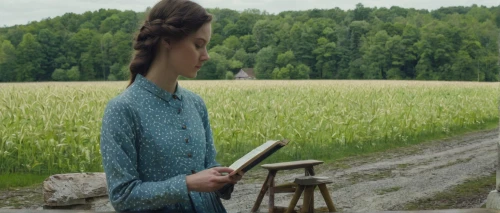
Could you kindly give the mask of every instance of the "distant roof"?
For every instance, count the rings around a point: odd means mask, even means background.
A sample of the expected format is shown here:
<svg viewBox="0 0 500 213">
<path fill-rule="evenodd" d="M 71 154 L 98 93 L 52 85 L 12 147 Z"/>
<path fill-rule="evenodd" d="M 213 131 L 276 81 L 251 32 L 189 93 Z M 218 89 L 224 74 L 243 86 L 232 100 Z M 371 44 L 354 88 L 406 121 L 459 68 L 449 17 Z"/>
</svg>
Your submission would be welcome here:
<svg viewBox="0 0 500 213">
<path fill-rule="evenodd" d="M 255 76 L 253 68 L 242 68 L 242 70 L 246 72 L 248 76 L 254 78 Z"/>
<path fill-rule="evenodd" d="M 241 69 L 235 76 L 235 78 L 248 78 L 249 76 L 246 72 Z"/>
<path fill-rule="evenodd" d="M 253 72 L 253 68 L 241 68 L 239 72 L 233 77 L 240 78 L 246 78 L 250 77 L 251 78 L 255 78 L 255 73 Z"/>
</svg>

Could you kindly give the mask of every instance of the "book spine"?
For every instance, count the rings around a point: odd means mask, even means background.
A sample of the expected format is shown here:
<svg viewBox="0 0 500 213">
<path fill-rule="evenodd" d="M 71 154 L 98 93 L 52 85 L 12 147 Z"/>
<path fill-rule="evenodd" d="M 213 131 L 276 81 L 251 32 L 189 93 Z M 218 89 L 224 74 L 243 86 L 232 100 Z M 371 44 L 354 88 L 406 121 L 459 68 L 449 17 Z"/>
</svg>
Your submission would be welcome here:
<svg viewBox="0 0 500 213">
<path fill-rule="evenodd" d="M 246 173 L 248 171 L 260 163 L 271 155 L 273 154 L 281 148 L 284 146 L 280 145 L 277 145 L 272 148 L 267 152 L 266 152 L 254 161 L 247 166 L 242 169 L 242 171 Z"/>
</svg>

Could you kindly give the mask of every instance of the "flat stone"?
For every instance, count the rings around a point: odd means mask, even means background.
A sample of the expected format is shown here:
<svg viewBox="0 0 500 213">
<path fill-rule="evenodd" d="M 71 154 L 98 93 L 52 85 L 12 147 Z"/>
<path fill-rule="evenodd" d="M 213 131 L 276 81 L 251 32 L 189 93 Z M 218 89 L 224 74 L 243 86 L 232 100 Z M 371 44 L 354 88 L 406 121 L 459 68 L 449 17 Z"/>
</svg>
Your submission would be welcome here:
<svg viewBox="0 0 500 213">
<path fill-rule="evenodd" d="M 498 151 L 497 158 L 498 156 L 497 163 L 496 180 L 496 190 L 499 191 L 500 191 L 500 139 L 497 144 L 497 153 Z M 500 44 L 499 45 L 500 47 Z"/>
<path fill-rule="evenodd" d="M 92 205 L 91 209 L 97 212 L 111 212 L 115 211 L 114 207 L 111 204 L 108 197 L 106 195 L 105 197 L 95 198 L 92 202 L 91 201 Z"/>
<path fill-rule="evenodd" d="M 493 209 L 500 210 L 500 194 L 497 190 L 490 192 L 487 199 L 486 206 L 487 209 Z"/>
<path fill-rule="evenodd" d="M 50 206 L 65 206 L 89 204 L 88 198 L 107 196 L 107 187 L 104 173 L 69 173 L 67 174 L 59 174 L 48 177 L 43 184 L 43 194 L 45 205 Z"/>
<path fill-rule="evenodd" d="M 60 206 L 46 206 L 48 205 L 43 206 L 43 210 L 92 210 L 90 204 L 76 204 L 78 205 Z"/>
</svg>

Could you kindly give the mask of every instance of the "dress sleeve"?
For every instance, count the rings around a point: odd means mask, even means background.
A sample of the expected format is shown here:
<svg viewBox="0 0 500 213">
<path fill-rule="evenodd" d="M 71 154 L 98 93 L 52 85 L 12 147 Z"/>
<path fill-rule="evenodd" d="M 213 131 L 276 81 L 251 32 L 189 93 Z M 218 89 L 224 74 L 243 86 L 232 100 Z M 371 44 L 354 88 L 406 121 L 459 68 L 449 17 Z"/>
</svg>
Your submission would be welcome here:
<svg viewBox="0 0 500 213">
<path fill-rule="evenodd" d="M 217 153 L 215 148 L 211 127 L 208 112 L 206 105 L 203 100 L 201 100 L 202 106 L 202 117 L 203 123 L 205 130 L 205 135 L 207 143 L 206 142 L 206 147 L 205 168 L 207 168 L 217 167 L 221 166 L 216 160 L 215 158 Z M 231 195 L 234 189 L 234 184 L 226 184 L 224 187 L 216 191 L 216 194 L 223 199 L 228 200 L 231 198 Z"/>
<path fill-rule="evenodd" d="M 116 211 L 124 211 L 143 210 L 158 209 L 168 204 L 172 204 L 180 202 L 189 202 L 188 190 L 186 183 L 186 175 L 179 175 L 164 181 L 154 182 L 145 182 L 140 179 L 137 167 L 137 152 L 135 144 L 138 125 L 134 120 L 134 115 L 128 104 L 112 99 L 105 108 L 102 123 L 100 141 L 100 147 L 101 151 L 103 168 L 106 175 L 109 199 Z"/>
<path fill-rule="evenodd" d="M 217 153 L 215 148 L 211 127 L 208 112 L 206 105 L 202 99 L 200 98 L 201 101 L 202 119 L 205 131 L 206 145 L 205 165 L 205 169 L 206 168 L 218 167 L 221 166 L 217 161 L 216 163 L 216 157 Z"/>
</svg>

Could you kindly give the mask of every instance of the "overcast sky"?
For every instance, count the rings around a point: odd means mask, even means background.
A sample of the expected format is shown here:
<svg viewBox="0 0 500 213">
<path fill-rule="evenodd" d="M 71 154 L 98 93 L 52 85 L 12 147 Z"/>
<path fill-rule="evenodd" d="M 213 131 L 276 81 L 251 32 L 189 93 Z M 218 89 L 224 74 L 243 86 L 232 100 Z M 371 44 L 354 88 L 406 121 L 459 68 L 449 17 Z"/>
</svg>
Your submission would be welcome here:
<svg viewBox="0 0 500 213">
<path fill-rule="evenodd" d="M 358 2 L 363 4 L 368 7 L 389 7 L 394 5 L 407 8 L 427 9 L 431 10 L 436 9 L 442 6 L 469 6 L 473 4 L 482 5 L 489 7 L 499 5 L 500 0 L 353 0 L 282 0 L 194 0 L 203 6 L 209 8 L 228 8 L 240 11 L 247 8 L 256 8 L 261 10 L 265 10 L 270 13 L 277 13 L 284 10 L 305 10 L 315 8 L 331 8 L 338 7 L 345 10 L 354 8 Z M 159 0 L 0 0 L 0 26 L 11 26 L 17 24 L 25 24 L 31 21 L 38 21 L 44 18 L 60 16 L 68 12 L 72 12 L 80 14 L 86 11 L 94 11 L 103 8 L 108 8 L 124 10 L 144 11 L 148 6 L 152 6 Z"/>
</svg>

